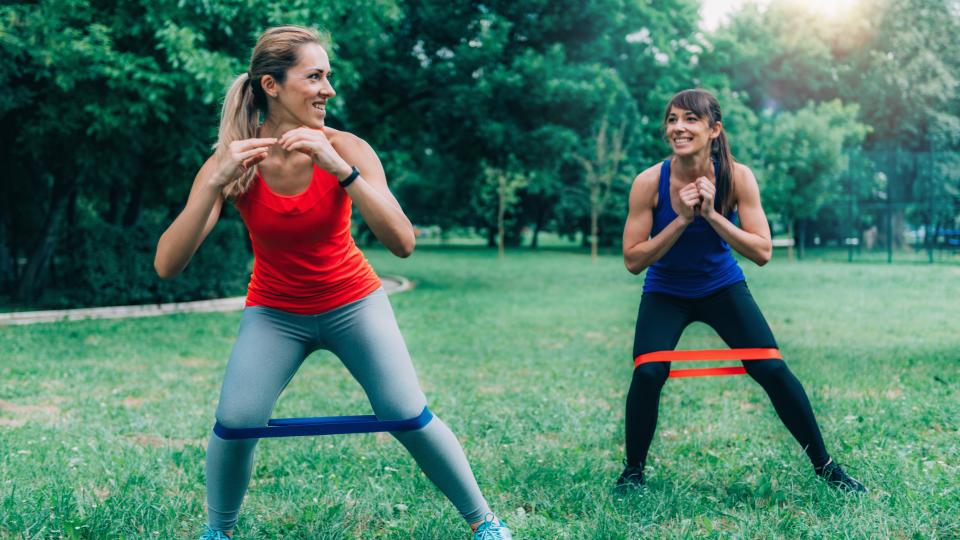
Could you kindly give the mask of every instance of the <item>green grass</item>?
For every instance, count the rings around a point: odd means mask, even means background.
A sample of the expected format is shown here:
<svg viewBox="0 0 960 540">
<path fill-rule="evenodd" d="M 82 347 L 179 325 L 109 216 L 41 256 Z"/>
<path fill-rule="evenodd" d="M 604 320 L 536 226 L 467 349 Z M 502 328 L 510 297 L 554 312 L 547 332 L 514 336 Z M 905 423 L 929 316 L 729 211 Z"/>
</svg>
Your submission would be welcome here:
<svg viewBox="0 0 960 540">
<path fill-rule="evenodd" d="M 888 257 L 892 259 L 893 264 L 950 264 L 956 265 L 960 264 L 960 251 L 953 249 L 934 249 L 931 254 L 925 249 L 913 245 L 909 245 L 901 249 L 894 250 L 890 255 L 885 248 L 852 250 L 852 263 L 888 263 Z M 818 247 L 805 249 L 805 258 L 811 261 L 832 262 L 848 262 L 851 258 L 851 250 L 841 247 Z M 776 248 L 786 258 L 787 252 L 786 248 Z"/>
<path fill-rule="evenodd" d="M 595 265 L 583 253 L 511 251 L 502 262 L 488 249 L 420 249 L 412 258 L 400 261 L 379 250 L 368 253 L 378 271 L 411 277 L 417 288 L 391 298 L 433 411 L 448 423 L 463 444 L 487 499 L 520 538 L 684 538 L 695 537 L 799 538 L 960 538 L 960 307 L 960 268 L 949 265 L 898 265 L 776 261 L 761 269 L 743 263 L 752 290 L 773 328 L 785 357 L 808 391 L 830 452 L 873 491 L 862 498 L 843 496 L 815 479 L 805 456 L 780 423 L 761 389 L 744 376 L 671 381 L 665 388 L 645 493 L 621 495 L 609 489 L 621 468 L 624 397 L 630 379 L 632 331 L 643 279 L 628 274 L 616 256 L 603 256 Z M 225 364 L 235 335 L 239 313 L 0 327 L 0 538 L 190 538 L 204 522 L 203 456 Z M 382 434 L 269 440 L 259 445 L 254 476 L 238 525 L 239 538 L 467 538 L 467 531 L 454 509 L 424 477 L 398 443 Z M 370 411 L 361 390 L 332 355 L 318 352 L 308 361 L 281 398 L 274 416 L 362 414 Z M 683 349 L 721 346 L 708 327 L 694 324 L 683 337 Z"/>
</svg>

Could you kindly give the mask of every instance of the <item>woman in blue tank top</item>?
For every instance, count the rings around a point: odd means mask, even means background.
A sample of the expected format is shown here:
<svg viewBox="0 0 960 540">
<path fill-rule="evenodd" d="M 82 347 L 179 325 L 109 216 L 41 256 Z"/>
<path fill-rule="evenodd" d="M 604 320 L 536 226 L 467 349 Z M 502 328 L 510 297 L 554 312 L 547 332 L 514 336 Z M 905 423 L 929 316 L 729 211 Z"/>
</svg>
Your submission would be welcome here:
<svg viewBox="0 0 960 540">
<path fill-rule="evenodd" d="M 770 230 L 760 201 L 758 184 L 750 168 L 733 160 L 723 129 L 719 104 L 714 96 L 704 90 L 685 90 L 673 96 L 666 108 L 664 119 L 665 136 L 673 151 L 670 158 L 645 170 L 635 179 L 630 193 L 629 212 L 623 236 L 624 264 L 634 275 L 647 270 L 636 326 L 633 355 L 674 350 L 686 326 L 697 320 L 712 326 L 731 348 L 778 348 L 771 331 L 747 288 L 742 271 L 731 253 L 731 248 L 761 267 L 770 260 L 772 251 Z M 851 492 L 866 491 L 862 484 L 845 473 L 829 456 L 804 388 L 781 359 L 743 361 L 746 372 L 764 388 L 781 420 L 807 453 L 816 473 L 832 486 Z M 643 485 L 643 469 L 656 426 L 660 393 L 669 374 L 670 362 L 642 363 L 635 370 L 627 399 L 626 418 L 626 466 L 616 485 L 624 487 Z"/>
</svg>

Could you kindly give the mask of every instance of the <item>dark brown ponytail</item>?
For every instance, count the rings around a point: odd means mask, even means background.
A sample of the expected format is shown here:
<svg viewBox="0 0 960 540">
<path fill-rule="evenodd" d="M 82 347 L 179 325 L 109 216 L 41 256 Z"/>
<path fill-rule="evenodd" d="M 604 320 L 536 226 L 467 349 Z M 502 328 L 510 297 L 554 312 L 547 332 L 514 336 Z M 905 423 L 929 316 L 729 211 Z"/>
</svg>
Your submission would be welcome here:
<svg viewBox="0 0 960 540">
<path fill-rule="evenodd" d="M 731 153 L 729 147 L 725 132 L 721 130 L 719 136 L 711 142 L 711 156 L 716 164 L 716 192 L 714 204 L 714 209 L 724 215 L 731 210 L 733 166 L 734 161 Z"/>
</svg>

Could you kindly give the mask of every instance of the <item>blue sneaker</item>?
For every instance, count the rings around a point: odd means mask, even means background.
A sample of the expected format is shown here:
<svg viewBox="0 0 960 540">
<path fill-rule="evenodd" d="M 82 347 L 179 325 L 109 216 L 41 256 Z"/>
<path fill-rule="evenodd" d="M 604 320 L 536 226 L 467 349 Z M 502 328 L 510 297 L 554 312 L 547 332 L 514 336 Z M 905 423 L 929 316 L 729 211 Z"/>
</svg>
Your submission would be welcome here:
<svg viewBox="0 0 960 540">
<path fill-rule="evenodd" d="M 504 521 L 496 519 L 493 513 L 487 513 L 484 517 L 484 521 L 478 526 L 473 536 L 473 540 L 512 540 L 512 535 L 510 530 Z"/>
<path fill-rule="evenodd" d="M 219 530 L 215 530 L 209 527 L 209 525 L 205 524 L 201 535 L 198 540 L 233 540 L 224 532 Z"/>
</svg>

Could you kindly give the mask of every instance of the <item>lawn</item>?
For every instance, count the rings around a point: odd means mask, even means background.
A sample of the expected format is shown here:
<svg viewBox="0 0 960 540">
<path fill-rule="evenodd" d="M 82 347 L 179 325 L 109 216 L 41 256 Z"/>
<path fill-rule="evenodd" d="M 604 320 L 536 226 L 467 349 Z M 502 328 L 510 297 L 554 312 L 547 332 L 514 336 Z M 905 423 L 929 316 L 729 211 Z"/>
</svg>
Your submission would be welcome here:
<svg viewBox="0 0 960 540">
<path fill-rule="evenodd" d="M 743 263 L 751 289 L 775 332 L 785 358 L 808 391 L 831 454 L 872 490 L 863 497 L 844 496 L 816 480 L 804 454 L 779 421 L 762 390 L 747 377 L 680 379 L 666 384 L 648 471 L 650 489 L 623 494 L 610 489 L 622 466 L 623 405 L 632 367 L 630 356 L 634 319 L 643 280 L 626 272 L 618 256 L 603 256 L 595 263 L 578 251 L 509 251 L 504 261 L 485 248 L 424 248 L 405 261 L 375 249 L 368 254 L 379 273 L 404 275 L 415 282 L 414 290 L 390 297 L 432 408 L 461 440 L 488 501 L 521 539 L 745 537 L 754 538 L 960 538 L 960 268 L 954 265 L 880 264 L 777 260 L 762 269 Z M 0 538 L 192 538 L 204 522 L 203 458 L 225 364 L 235 335 L 239 312 L 0 327 Z M 253 480 L 240 519 L 237 538 L 468 538 L 468 530 L 455 511 L 388 434 L 264 440 L 259 447 Z M 280 399 L 275 417 L 370 413 L 363 392 L 331 354 L 314 353 Z M 723 346 L 708 327 L 697 324 L 686 330 L 681 349 Z"/>
</svg>

